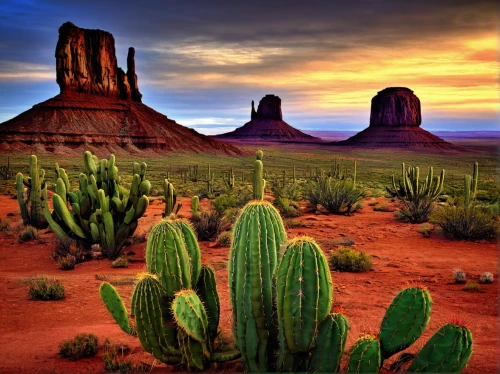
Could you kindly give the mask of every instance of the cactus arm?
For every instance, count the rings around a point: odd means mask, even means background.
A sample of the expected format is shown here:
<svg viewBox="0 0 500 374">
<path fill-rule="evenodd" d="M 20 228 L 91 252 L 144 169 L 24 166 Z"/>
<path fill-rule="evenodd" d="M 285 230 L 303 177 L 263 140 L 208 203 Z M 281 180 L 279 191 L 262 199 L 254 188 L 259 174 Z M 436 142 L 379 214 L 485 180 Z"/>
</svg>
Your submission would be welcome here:
<svg viewBox="0 0 500 374">
<path fill-rule="evenodd" d="M 379 343 L 373 336 L 363 336 L 357 340 L 352 348 L 350 353 L 347 371 L 349 373 L 379 373 L 381 366 L 381 360 Z"/>
<path fill-rule="evenodd" d="M 85 239 L 86 237 L 82 230 L 75 221 L 71 215 L 70 211 L 68 209 L 65 201 L 57 194 L 53 194 L 52 198 L 54 209 L 59 217 L 74 234 L 81 238 Z"/>
<path fill-rule="evenodd" d="M 214 362 L 225 362 L 232 361 L 241 357 L 241 353 L 237 350 L 228 350 L 230 351 L 213 352 L 210 357 L 210 360 Z"/>
<path fill-rule="evenodd" d="M 23 174 L 19 172 L 16 176 L 16 186 L 17 198 L 21 213 L 21 216 L 25 225 L 29 224 L 29 218 L 28 211 L 24 198 L 24 193 Z"/>
<path fill-rule="evenodd" d="M 207 331 L 208 327 L 208 321 L 205 309 L 198 295 L 192 289 L 185 289 L 176 293 L 174 300 L 172 303 L 172 313 L 177 325 L 181 329 L 191 338 L 201 343 L 206 341 L 208 337 Z"/>
<path fill-rule="evenodd" d="M 106 307 L 121 329 L 128 334 L 135 335 L 135 331 L 131 328 L 127 312 L 124 305 L 122 300 L 117 291 L 112 285 L 106 282 L 103 282 L 100 287 L 99 291 L 101 298 L 104 303 Z"/>
<path fill-rule="evenodd" d="M 207 328 L 209 339 L 212 345 L 218 334 L 218 330 L 220 314 L 220 301 L 216 285 L 214 269 L 209 266 L 203 265 L 197 285 L 196 284 L 197 293 L 205 308 L 207 314 L 208 324 L 208 328 Z"/>
</svg>

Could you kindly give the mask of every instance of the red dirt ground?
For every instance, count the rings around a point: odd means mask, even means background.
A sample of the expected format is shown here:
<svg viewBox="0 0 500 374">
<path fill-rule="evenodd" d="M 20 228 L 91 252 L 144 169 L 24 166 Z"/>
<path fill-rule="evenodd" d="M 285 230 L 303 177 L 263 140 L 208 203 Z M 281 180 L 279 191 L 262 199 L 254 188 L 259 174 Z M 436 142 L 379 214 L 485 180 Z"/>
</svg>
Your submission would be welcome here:
<svg viewBox="0 0 500 374">
<path fill-rule="evenodd" d="M 436 231 L 427 239 L 417 232 L 418 226 L 396 221 L 392 212 L 375 212 L 365 202 L 365 207 L 351 217 L 307 214 L 295 219 L 301 226 L 287 230 L 290 237 L 305 235 L 315 238 L 327 255 L 334 249 L 335 239 L 352 238 L 355 242 L 354 249 L 365 251 L 374 256 L 374 271 L 361 273 L 346 273 L 332 272 L 334 287 L 334 306 L 342 308 L 351 325 L 346 353 L 360 333 L 376 333 L 385 311 L 395 294 L 403 287 L 414 284 L 426 286 L 432 294 L 433 306 L 431 321 L 425 333 L 408 351 L 415 352 L 445 323 L 457 316 L 465 320 L 474 337 L 474 352 L 465 373 L 492 373 L 497 371 L 498 359 L 498 254 L 496 242 L 474 243 L 448 240 Z M 0 352 L 0 372 L 5 373 L 99 373 L 104 371 L 100 353 L 95 357 L 74 362 L 63 359 L 58 355 L 58 344 L 80 333 L 92 333 L 97 335 L 101 344 L 107 337 L 114 343 L 128 344 L 132 348 L 131 358 L 153 363 L 153 357 L 143 352 L 137 339 L 126 335 L 118 327 L 99 298 L 98 289 L 101 282 L 95 279 L 96 273 L 111 276 L 131 276 L 145 269 L 144 255 L 145 243 L 135 244 L 125 250 L 136 252 L 128 269 L 112 269 L 108 260 L 95 260 L 80 264 L 72 271 L 61 271 L 51 257 L 56 239 L 50 231 L 42 230 L 41 239 L 36 243 L 18 244 L 16 235 L 0 233 L 0 280 L 3 288 L 0 294 Z M 203 262 L 212 264 L 216 270 L 218 289 L 221 301 L 221 318 L 220 325 L 224 337 L 232 341 L 227 275 L 228 248 L 201 242 Z M 66 298 L 61 301 L 29 301 L 27 295 L 27 286 L 20 281 L 25 278 L 41 274 L 57 277 L 66 287 Z M 482 293 L 470 293 L 462 290 L 463 285 L 451 283 L 453 268 L 461 268 L 468 274 L 468 278 L 477 280 L 484 271 L 494 273 L 495 279 L 493 285 L 481 285 Z M 8 218 L 14 231 L 20 224 L 17 201 L 5 196 L 0 196 L 0 218 L 4 219 L 8 213 L 16 213 Z M 141 219 L 138 231 L 149 232 L 149 228 L 159 220 L 163 205 L 157 200 L 151 204 L 145 217 Z M 116 286 L 128 308 L 133 285 Z M 190 201 L 182 198 L 183 206 L 180 214 L 189 215 Z M 240 369 L 238 365 L 229 364 L 218 368 L 229 372 Z M 157 363 L 153 372 L 171 371 L 173 369 Z M 387 360 L 384 366 L 388 368 L 392 360 Z M 390 202 L 386 199 L 377 199 L 381 202 Z"/>
</svg>

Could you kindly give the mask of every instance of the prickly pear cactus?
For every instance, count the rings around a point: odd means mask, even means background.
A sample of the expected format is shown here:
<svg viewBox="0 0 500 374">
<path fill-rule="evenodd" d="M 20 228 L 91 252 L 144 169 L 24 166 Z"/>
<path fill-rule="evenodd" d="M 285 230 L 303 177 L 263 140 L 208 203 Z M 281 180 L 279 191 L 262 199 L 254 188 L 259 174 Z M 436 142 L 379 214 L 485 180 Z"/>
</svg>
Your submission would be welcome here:
<svg viewBox="0 0 500 374">
<path fill-rule="evenodd" d="M 273 278 L 278 262 L 278 254 L 281 246 L 286 240 L 286 235 L 281 218 L 277 210 L 268 202 L 256 200 L 247 204 L 243 209 L 234 226 L 229 263 L 229 284 L 230 296 L 233 314 L 233 334 L 235 341 L 235 345 L 240 351 L 244 359 L 247 370 L 255 372 L 272 370 L 275 365 L 274 350 L 277 345 L 277 328 L 273 304 Z"/>
<path fill-rule="evenodd" d="M 43 228 L 47 227 L 48 223 L 43 213 L 42 198 L 42 191 L 45 187 L 45 183 L 44 179 L 45 173 L 44 169 L 39 170 L 37 157 L 34 155 L 30 155 L 30 172 L 29 177 L 24 177 L 22 173 L 18 173 L 16 176 L 16 185 L 17 197 L 24 225 L 30 225 L 39 228 Z"/>
<path fill-rule="evenodd" d="M 54 212 L 50 212 L 46 198 L 42 199 L 44 206 L 44 216 L 58 237 L 62 241 L 68 241 L 73 238 L 79 240 L 88 245 L 100 244 L 103 255 L 112 258 L 118 257 L 126 239 L 134 233 L 138 224 L 138 220 L 145 212 L 149 204 L 148 195 L 151 187 L 150 182 L 145 179 L 146 164 L 134 164 L 134 173 L 130 190 L 128 195 L 120 185 L 120 181 L 114 155 L 110 156 L 109 160 L 99 160 L 87 150 L 84 154 L 84 172 L 79 175 L 79 189 L 71 190 L 70 185 L 66 172 L 56 164 L 56 171 L 57 177 L 56 190 L 52 198 Z M 65 235 L 61 235 L 60 231 L 64 231 Z"/>
<path fill-rule="evenodd" d="M 347 372 L 352 373 L 379 373 L 381 366 L 381 357 L 379 341 L 374 336 L 366 335 L 359 338 L 355 343 L 351 350 L 348 365 Z"/>
<path fill-rule="evenodd" d="M 437 331 L 416 355 L 408 369 L 409 372 L 457 373 L 460 373 L 465 367 L 472 353 L 473 347 L 473 342 L 470 330 L 463 326 L 453 323 L 445 324 L 438 332 Z"/>
<path fill-rule="evenodd" d="M 388 358 L 397 353 L 407 348 L 417 340 L 423 333 L 430 319 L 432 303 L 431 297 L 428 291 L 423 288 L 405 288 L 396 295 L 386 312 L 383 319 L 378 337 L 380 341 L 383 359 Z"/>
</svg>

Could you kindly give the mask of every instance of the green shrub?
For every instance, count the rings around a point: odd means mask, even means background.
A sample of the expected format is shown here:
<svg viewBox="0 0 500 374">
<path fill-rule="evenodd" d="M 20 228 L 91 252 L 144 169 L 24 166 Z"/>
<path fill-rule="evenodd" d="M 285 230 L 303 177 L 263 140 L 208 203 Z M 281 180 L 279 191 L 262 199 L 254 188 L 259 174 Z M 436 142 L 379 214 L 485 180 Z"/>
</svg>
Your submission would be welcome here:
<svg viewBox="0 0 500 374">
<path fill-rule="evenodd" d="M 431 233 L 432 229 L 430 225 L 426 223 L 424 223 L 419 227 L 418 232 L 424 236 L 424 237 L 429 238 Z"/>
<path fill-rule="evenodd" d="M 400 200 L 403 206 L 399 211 L 403 217 L 407 219 L 410 223 L 422 223 L 427 221 L 429 216 L 432 212 L 435 206 L 435 202 L 433 198 L 425 195 L 419 195 L 415 196 L 413 200 L 403 199 Z"/>
<path fill-rule="evenodd" d="M 96 336 L 92 334 L 87 334 L 83 333 L 78 335 L 73 339 L 67 340 L 63 342 L 59 345 L 59 353 L 64 357 L 75 361 L 79 359 L 84 358 L 94 357 L 98 350 L 98 340 Z"/>
<path fill-rule="evenodd" d="M 217 236 L 222 230 L 222 217 L 217 211 L 212 209 L 212 210 L 202 212 L 196 216 L 192 216 L 190 220 L 197 235 L 199 241 L 204 241 L 209 240 Z"/>
<path fill-rule="evenodd" d="M 323 176 L 319 176 L 317 181 L 313 182 L 308 194 L 308 199 L 311 206 L 314 210 L 320 205 L 333 214 L 349 214 L 353 212 L 357 202 L 361 200 L 364 196 L 364 190 L 357 188 L 351 181 L 345 180 L 338 180 Z"/>
<path fill-rule="evenodd" d="M 252 192 L 247 188 L 237 188 L 223 194 L 219 195 L 216 199 L 211 202 L 211 204 L 214 209 L 219 215 L 223 215 L 228 209 L 235 208 L 241 208 L 247 204 L 252 198 Z"/>
<path fill-rule="evenodd" d="M 289 199 L 287 198 L 281 197 L 276 199 L 275 198 L 274 203 L 283 217 L 288 218 L 292 218 L 297 217 L 302 215 L 302 213 L 299 206 L 296 202 Z"/>
<path fill-rule="evenodd" d="M 364 252 L 358 252 L 350 248 L 342 248 L 331 254 L 330 263 L 333 270 L 352 272 L 360 272 L 372 270 L 373 266 L 371 259 L 371 256 Z"/>
<path fill-rule="evenodd" d="M 451 238 L 459 240 L 477 240 L 493 238 L 496 234 L 498 229 L 498 223 L 495 219 L 490 210 L 484 208 L 478 207 L 474 204 L 467 206 L 462 203 L 457 204 L 459 205 L 442 207 L 437 214 L 437 221 L 439 225 L 447 235 Z"/>
<path fill-rule="evenodd" d="M 59 269 L 64 270 L 73 270 L 77 262 L 75 256 L 69 254 L 65 256 L 61 256 L 57 258 L 57 262 L 59 266 Z"/>
<path fill-rule="evenodd" d="M 393 210 L 393 208 L 387 203 L 383 203 L 385 204 L 378 204 L 374 206 L 373 210 L 379 212 L 392 212 Z"/>
<path fill-rule="evenodd" d="M 128 268 L 129 264 L 129 258 L 127 257 L 119 257 L 111 263 L 111 267 L 116 268 Z"/>
<path fill-rule="evenodd" d="M 27 225 L 19 233 L 19 240 L 23 242 L 33 241 L 38 239 L 39 235 L 38 231 L 35 227 Z"/>
<path fill-rule="evenodd" d="M 33 300 L 59 300 L 65 297 L 65 290 L 63 285 L 59 283 L 57 279 L 53 278 L 49 278 L 45 276 L 34 277 L 30 282 L 30 284 L 28 292 L 29 298 Z"/>
<path fill-rule="evenodd" d="M 276 199 L 283 198 L 294 201 L 298 201 L 301 198 L 300 193 L 299 184 L 295 183 L 288 184 L 284 186 L 280 186 L 280 185 L 276 183 L 274 183 L 271 189 Z"/>
<path fill-rule="evenodd" d="M 0 232 L 6 232 L 10 231 L 10 228 L 9 221 L 5 220 L 2 220 L 0 217 Z"/>
<path fill-rule="evenodd" d="M 474 282 L 470 281 L 472 282 L 467 282 L 463 288 L 464 291 L 471 292 L 482 292 L 482 291 L 478 283 Z"/>
<path fill-rule="evenodd" d="M 130 358 L 124 356 L 125 351 L 129 351 L 129 348 L 125 346 L 119 347 L 110 343 L 109 339 L 106 339 L 103 345 L 103 350 L 102 357 L 104 364 L 104 368 L 106 371 L 123 373 L 131 371 L 132 372 L 146 372 L 150 371 L 150 366 L 144 363 L 140 362 L 133 362 Z"/>
<path fill-rule="evenodd" d="M 226 246 L 230 246 L 232 237 L 232 235 L 230 231 L 224 231 L 220 233 L 217 239 L 217 243 L 221 246 L 228 247 Z"/>
</svg>

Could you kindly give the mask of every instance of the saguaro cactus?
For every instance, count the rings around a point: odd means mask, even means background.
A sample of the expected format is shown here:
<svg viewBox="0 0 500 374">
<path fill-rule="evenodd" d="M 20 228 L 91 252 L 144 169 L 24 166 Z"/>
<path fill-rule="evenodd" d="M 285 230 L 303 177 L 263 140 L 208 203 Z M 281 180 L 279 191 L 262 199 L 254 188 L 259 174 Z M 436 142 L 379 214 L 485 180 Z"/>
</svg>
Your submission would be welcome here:
<svg viewBox="0 0 500 374">
<path fill-rule="evenodd" d="M 465 189 L 464 187 L 465 195 L 465 205 L 468 206 L 475 200 L 476 195 L 477 191 L 478 179 L 478 164 L 479 163 L 475 162 L 474 167 L 473 174 L 472 176 L 468 175 L 465 176 L 464 181 Z"/>
<path fill-rule="evenodd" d="M 198 215 L 199 211 L 199 197 L 197 196 L 193 196 L 191 202 L 191 210 L 192 216 L 194 216 Z"/>
<path fill-rule="evenodd" d="M 262 161 L 263 157 L 263 152 L 259 150 L 256 155 L 256 161 L 254 162 L 253 183 L 253 196 L 255 200 L 263 200 L 266 181 L 263 178 L 263 165 Z"/>
<path fill-rule="evenodd" d="M 16 175 L 16 185 L 17 197 L 24 225 L 30 225 L 39 228 L 45 228 L 48 224 L 43 214 L 42 197 L 42 191 L 45 185 L 44 177 L 46 172 L 43 169 L 39 170 L 37 157 L 34 155 L 30 155 L 30 170 L 29 177 L 25 178 L 21 172 Z"/>
<path fill-rule="evenodd" d="M 165 179 L 163 186 L 164 191 L 165 209 L 163 217 L 168 217 L 172 214 L 177 215 L 182 205 L 180 202 L 176 204 L 177 199 L 175 191 L 174 185 L 167 180 L 169 179 Z"/>
</svg>

